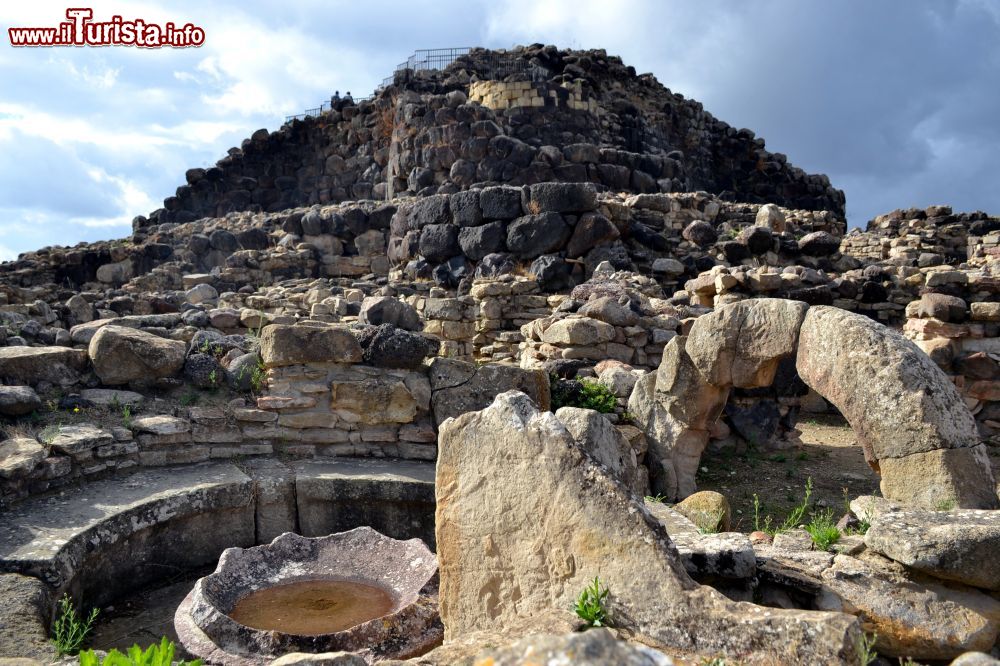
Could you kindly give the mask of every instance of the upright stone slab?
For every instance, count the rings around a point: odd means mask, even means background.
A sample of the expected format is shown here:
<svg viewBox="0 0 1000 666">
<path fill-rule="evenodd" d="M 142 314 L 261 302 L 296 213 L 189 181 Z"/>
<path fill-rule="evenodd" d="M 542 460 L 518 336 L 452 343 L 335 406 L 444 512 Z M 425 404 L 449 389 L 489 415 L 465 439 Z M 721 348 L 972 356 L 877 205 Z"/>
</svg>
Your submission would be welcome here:
<svg viewBox="0 0 1000 666">
<path fill-rule="evenodd" d="M 730 601 L 718 593 L 691 580 L 665 530 L 644 505 L 581 449 L 553 414 L 539 411 L 525 395 L 512 391 L 499 395 L 492 405 L 479 412 L 465 414 L 442 426 L 436 480 L 436 535 L 441 578 L 440 604 L 446 643 L 476 630 L 493 629 L 500 632 L 526 618 L 569 609 L 582 589 L 598 575 L 611 591 L 608 606 L 615 625 L 648 645 L 710 655 L 723 654 L 742 663 L 856 663 L 857 622 L 845 614 L 778 610 Z"/>
</svg>

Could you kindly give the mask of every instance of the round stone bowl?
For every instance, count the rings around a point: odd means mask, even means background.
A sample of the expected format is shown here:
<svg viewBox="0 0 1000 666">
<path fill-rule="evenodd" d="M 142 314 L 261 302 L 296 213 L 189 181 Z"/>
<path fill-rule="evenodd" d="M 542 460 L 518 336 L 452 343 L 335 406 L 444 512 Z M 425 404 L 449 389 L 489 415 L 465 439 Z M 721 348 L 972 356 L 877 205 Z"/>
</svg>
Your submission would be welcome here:
<svg viewBox="0 0 1000 666">
<path fill-rule="evenodd" d="M 286 532 L 265 545 L 248 548 L 230 548 L 224 551 L 214 572 L 198 581 L 175 612 L 175 628 L 182 644 L 191 653 L 209 663 L 227 666 L 254 666 L 268 663 L 276 657 L 295 652 L 316 653 L 341 651 L 357 653 L 369 662 L 387 659 L 403 659 L 418 655 L 440 644 L 443 634 L 437 603 L 438 582 L 436 557 L 419 538 L 403 541 L 389 538 L 366 526 L 341 533 L 313 539 Z M 315 635 L 293 634 L 247 627 L 229 616 L 242 597 L 269 587 L 313 580 L 349 581 L 374 586 L 386 592 L 394 602 L 388 614 L 334 633 Z"/>
</svg>

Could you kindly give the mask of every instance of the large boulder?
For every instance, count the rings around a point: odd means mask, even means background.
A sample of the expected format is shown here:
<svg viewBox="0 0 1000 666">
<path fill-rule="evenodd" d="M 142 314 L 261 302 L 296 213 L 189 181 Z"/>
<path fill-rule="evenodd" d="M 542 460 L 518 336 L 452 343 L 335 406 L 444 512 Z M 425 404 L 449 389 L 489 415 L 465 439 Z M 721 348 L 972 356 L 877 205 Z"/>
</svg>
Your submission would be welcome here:
<svg viewBox="0 0 1000 666">
<path fill-rule="evenodd" d="M 620 237 L 620 233 L 616 226 L 606 217 L 598 213 L 587 213 L 582 216 L 575 226 L 566 247 L 567 256 L 571 258 L 580 257 L 598 245 L 616 240 Z"/>
<path fill-rule="evenodd" d="M 851 424 L 870 462 L 883 473 L 882 490 L 886 497 L 932 509 L 947 501 L 961 508 L 996 508 L 1000 506 L 988 460 L 981 452 L 976 422 L 961 396 L 946 374 L 911 341 L 866 317 L 829 306 L 815 306 L 808 311 L 801 328 L 796 368 L 803 381 L 836 406 Z"/>
<path fill-rule="evenodd" d="M 510 223 L 507 229 L 507 246 L 510 251 L 521 259 L 532 259 L 544 254 L 562 249 L 570 235 L 570 228 L 559 214 L 554 212 L 548 212 L 540 214 L 524 216 Z"/>
<path fill-rule="evenodd" d="M 478 261 L 491 254 L 503 251 L 505 246 L 506 232 L 505 224 L 501 221 L 496 221 L 477 226 L 465 227 L 459 232 L 458 241 L 462 252 L 471 260 Z"/>
<path fill-rule="evenodd" d="M 522 214 L 521 199 L 521 189 L 510 186 L 494 186 L 481 189 L 479 200 L 483 219 L 490 220 L 509 220 L 518 217 Z"/>
<path fill-rule="evenodd" d="M 441 426 L 436 481 L 436 539 L 440 570 L 440 605 L 446 643 L 480 629 L 506 630 L 531 617 L 569 611 L 580 592 L 598 576 L 611 592 L 606 602 L 612 624 L 647 646 L 704 655 L 726 654 L 747 663 L 856 663 L 857 620 L 845 614 L 782 610 L 732 602 L 711 588 L 699 586 L 690 579 L 668 534 L 641 502 L 577 444 L 553 414 L 539 411 L 527 396 L 514 391 L 500 394 L 487 409 L 463 415 Z"/>
<path fill-rule="evenodd" d="M 886 511 L 873 519 L 865 537 L 865 543 L 869 548 L 913 569 L 941 578 L 1000 592 L 1000 513 L 972 510 L 936 511 L 912 509 Z"/>
<path fill-rule="evenodd" d="M 260 346 L 260 356 L 265 367 L 269 368 L 308 363 L 356 363 L 362 361 L 362 349 L 357 339 L 346 326 L 339 325 L 317 326 L 300 326 L 280 324 L 265 326 L 261 335 Z"/>
<path fill-rule="evenodd" d="M 682 232 L 682 237 L 692 243 L 703 248 L 715 243 L 718 238 L 716 230 L 710 223 L 701 220 L 697 220 L 690 223 Z"/>
<path fill-rule="evenodd" d="M 719 307 L 711 313 L 698 318 L 692 326 L 686 346 L 687 354 L 708 382 L 717 386 L 733 386 L 743 388 L 765 387 L 772 383 L 780 361 L 795 354 L 801 324 L 809 306 L 805 303 L 783 299 L 748 299 Z"/>
<path fill-rule="evenodd" d="M 778 233 L 784 232 L 786 228 L 786 219 L 784 214 L 776 204 L 771 203 L 763 205 L 759 208 L 755 218 L 755 225 L 768 228 L 772 231 Z"/>
<path fill-rule="evenodd" d="M 798 241 L 798 245 L 801 252 L 805 255 L 819 257 L 831 255 L 839 251 L 840 241 L 830 233 L 823 231 L 815 231 L 804 236 Z"/>
<path fill-rule="evenodd" d="M 443 262 L 454 256 L 458 255 L 461 251 L 458 240 L 459 234 L 459 226 L 451 224 L 431 224 L 424 227 L 421 232 L 418 249 L 420 254 L 430 262 L 437 263 Z"/>
<path fill-rule="evenodd" d="M 585 347 L 610 342 L 615 339 L 615 330 L 613 326 L 603 321 L 584 316 L 578 317 L 574 316 L 557 320 L 547 327 L 541 334 L 541 340 L 546 343 L 556 345 Z"/>
<path fill-rule="evenodd" d="M 113 385 L 148 381 L 175 376 L 183 368 L 187 346 L 185 342 L 163 338 L 137 329 L 113 325 L 108 325 L 100 329 L 91 340 L 88 349 L 88 354 L 95 372 L 103 384 Z"/>
<path fill-rule="evenodd" d="M 412 305 L 396 298 L 386 296 L 366 297 L 362 302 L 358 318 L 359 322 L 376 326 L 387 323 L 399 328 L 412 331 L 422 330 L 423 324 L 419 314 Z"/>
<path fill-rule="evenodd" d="M 41 400 L 35 391 L 27 386 L 0 386 L 0 415 L 8 417 L 17 417 L 31 413 L 41 407 Z"/>
<path fill-rule="evenodd" d="M 363 350 L 362 358 L 365 363 L 378 367 L 404 369 L 415 369 L 421 366 L 425 357 L 433 354 L 432 343 L 421 335 L 407 331 L 387 323 L 374 327 L 370 327 L 359 332 L 358 340 Z"/>
<path fill-rule="evenodd" d="M 64 347 L 39 347 L 14 346 L 0 348 L 0 379 L 10 384 L 35 385 L 43 381 L 62 386 L 69 386 L 79 381 L 81 372 L 87 367 L 87 353 L 83 351 Z"/>
<path fill-rule="evenodd" d="M 524 210 L 533 213 L 554 212 L 558 213 L 571 212 L 580 212 L 592 210 L 597 206 L 596 189 L 593 184 L 576 182 L 572 183 L 544 182 L 525 187 L 522 191 L 522 206 Z"/>
<path fill-rule="evenodd" d="M 435 421 L 439 425 L 448 418 L 456 417 L 468 412 L 482 409 L 491 404 L 496 396 L 504 391 L 515 390 L 524 392 L 542 409 L 549 409 L 551 401 L 549 377 L 542 370 L 530 370 L 511 365 L 499 364 L 477 365 L 469 362 L 439 357 L 431 362 L 428 374 L 432 391 L 432 407 Z"/>
</svg>

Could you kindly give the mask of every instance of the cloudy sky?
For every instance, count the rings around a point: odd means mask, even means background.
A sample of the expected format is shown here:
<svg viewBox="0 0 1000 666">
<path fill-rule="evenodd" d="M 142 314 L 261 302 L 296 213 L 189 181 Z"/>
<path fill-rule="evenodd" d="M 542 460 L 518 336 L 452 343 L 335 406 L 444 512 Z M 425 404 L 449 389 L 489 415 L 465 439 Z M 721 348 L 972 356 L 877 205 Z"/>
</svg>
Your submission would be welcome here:
<svg viewBox="0 0 1000 666">
<path fill-rule="evenodd" d="M 1000 213 L 1000 0 L 841 0 L 832 3 L 795 0 L 514 0 L 304 1 L 94 2 L 95 20 L 117 15 L 157 22 L 192 23 L 206 30 L 205 46 L 191 49 L 83 48 L 12 48 L 7 39 L 8 26 L 53 26 L 64 19 L 67 3 L 35 0 L 27 3 L 3 2 L 0 20 L 0 260 L 45 245 L 127 236 L 133 216 L 151 211 L 181 183 L 187 167 L 210 165 L 257 128 L 278 128 L 286 115 L 317 105 L 335 89 L 365 95 L 415 49 L 480 45 L 498 48 L 537 42 L 577 48 L 604 48 L 678 92 L 701 101 L 711 113 L 737 127 L 748 127 L 806 171 L 827 173 L 846 192 L 849 222 L 856 226 L 892 208 L 942 203 Z"/>
</svg>

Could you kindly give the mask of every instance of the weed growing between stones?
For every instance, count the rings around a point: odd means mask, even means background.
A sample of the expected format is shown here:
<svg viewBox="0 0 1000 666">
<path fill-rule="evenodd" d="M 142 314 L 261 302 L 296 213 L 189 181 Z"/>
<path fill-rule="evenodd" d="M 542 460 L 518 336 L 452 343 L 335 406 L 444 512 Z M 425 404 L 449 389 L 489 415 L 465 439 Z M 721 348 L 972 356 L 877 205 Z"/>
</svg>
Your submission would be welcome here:
<svg viewBox="0 0 1000 666">
<path fill-rule="evenodd" d="M 861 666 L 868 666 L 874 662 L 878 657 L 878 653 L 874 650 L 874 646 L 877 640 L 877 634 L 862 634 L 858 640 L 858 644 L 855 646 Z"/>
<path fill-rule="evenodd" d="M 565 406 L 592 409 L 602 413 L 613 413 L 617 406 L 617 398 L 613 391 L 599 382 L 584 379 L 580 381 L 552 379 L 552 403 L 553 411 Z"/>
<path fill-rule="evenodd" d="M 173 658 L 175 650 L 175 644 L 163 636 L 159 644 L 154 644 L 143 650 L 139 645 L 135 644 L 124 654 L 113 648 L 102 661 L 92 649 L 79 653 L 79 666 L 174 666 Z M 203 660 L 198 659 L 191 661 L 177 661 L 176 666 L 201 666 Z"/>
<path fill-rule="evenodd" d="M 772 536 L 786 532 L 796 528 L 801 525 L 809 507 L 813 487 L 812 478 L 808 477 L 805 487 L 805 494 L 801 503 L 795 506 L 785 520 L 778 527 L 772 527 L 772 519 L 771 515 L 761 516 L 761 505 L 758 494 L 754 493 L 754 529 L 768 534 Z"/>
<path fill-rule="evenodd" d="M 809 534 L 816 548 L 825 551 L 829 550 L 841 537 L 841 533 L 833 519 L 833 512 L 831 508 L 824 511 L 814 513 L 809 523 L 805 525 L 805 529 Z"/>
<path fill-rule="evenodd" d="M 52 626 L 53 640 L 59 656 L 77 654 L 90 632 L 99 613 L 99 609 L 95 608 L 84 618 L 78 615 L 73 603 L 68 594 L 64 594 L 59 603 L 58 616 Z"/>
<path fill-rule="evenodd" d="M 604 606 L 605 600 L 610 593 L 606 586 L 602 587 L 598 576 L 595 576 L 594 581 L 583 590 L 575 603 L 574 612 L 585 624 L 585 628 L 609 626 L 607 612 Z"/>
</svg>

